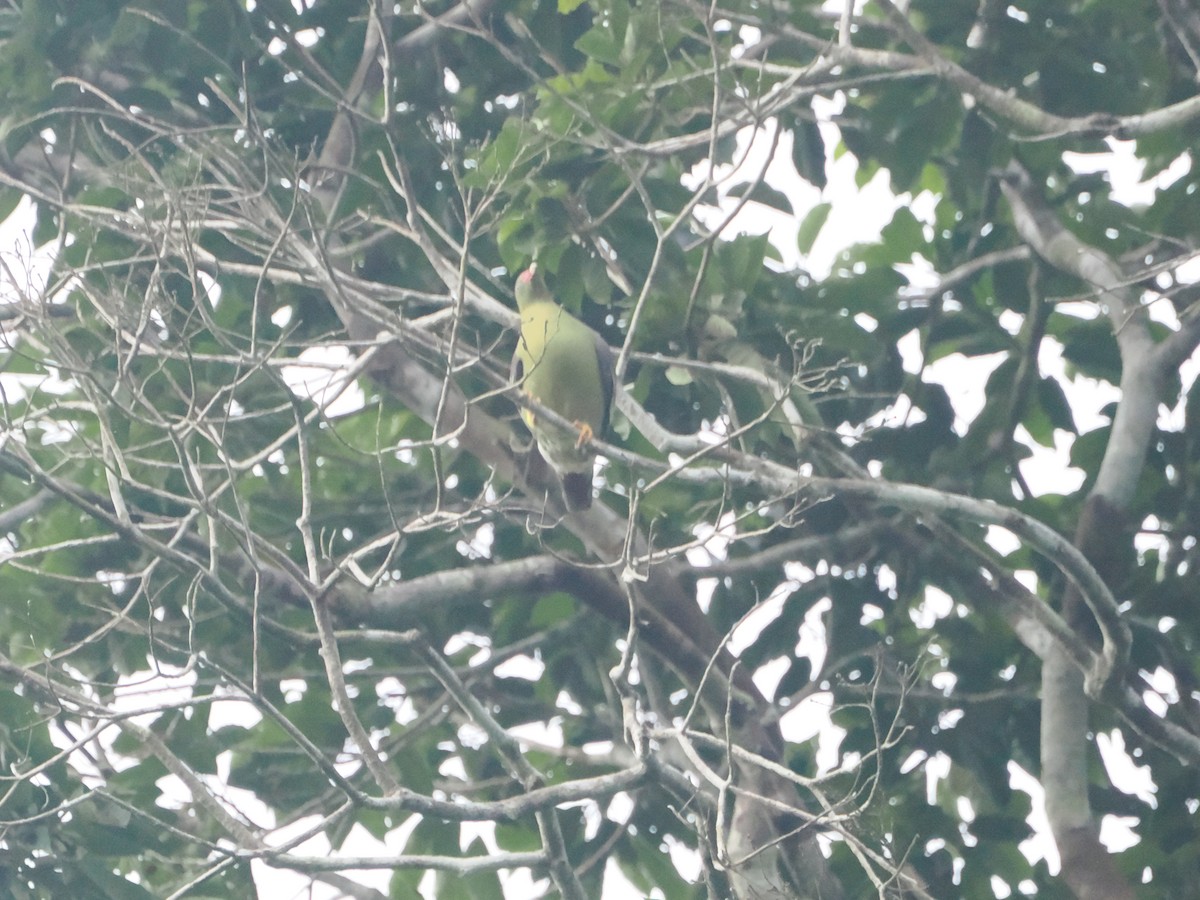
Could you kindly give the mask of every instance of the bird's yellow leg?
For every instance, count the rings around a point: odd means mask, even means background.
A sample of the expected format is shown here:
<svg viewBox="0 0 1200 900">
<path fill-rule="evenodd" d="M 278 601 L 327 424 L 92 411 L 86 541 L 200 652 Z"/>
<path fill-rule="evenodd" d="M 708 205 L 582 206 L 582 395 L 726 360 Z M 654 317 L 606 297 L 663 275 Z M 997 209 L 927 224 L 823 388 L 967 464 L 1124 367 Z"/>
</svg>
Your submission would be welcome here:
<svg viewBox="0 0 1200 900">
<path fill-rule="evenodd" d="M 579 436 L 576 445 L 576 449 L 582 448 L 583 446 L 594 438 L 594 433 L 592 428 L 588 423 L 576 421 L 574 424 L 579 430 Z"/>
</svg>

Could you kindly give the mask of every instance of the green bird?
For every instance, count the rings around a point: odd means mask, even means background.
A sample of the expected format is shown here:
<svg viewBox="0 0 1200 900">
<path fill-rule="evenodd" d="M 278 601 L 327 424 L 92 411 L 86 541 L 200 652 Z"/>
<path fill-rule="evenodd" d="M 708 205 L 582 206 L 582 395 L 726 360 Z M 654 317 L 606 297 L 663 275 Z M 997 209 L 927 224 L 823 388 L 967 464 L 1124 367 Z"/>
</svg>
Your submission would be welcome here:
<svg viewBox="0 0 1200 900">
<path fill-rule="evenodd" d="M 513 377 L 532 398 L 575 425 L 575 430 L 539 420 L 533 410 L 522 408 L 522 415 L 536 442 L 539 453 L 560 477 L 567 509 L 573 512 L 591 507 L 593 466 L 596 454 L 584 445 L 595 436 L 602 436 L 608 427 L 614 387 L 611 351 L 602 338 L 555 302 L 534 264 L 517 278 L 515 292 L 521 319 L 520 335 L 513 361 Z"/>
</svg>

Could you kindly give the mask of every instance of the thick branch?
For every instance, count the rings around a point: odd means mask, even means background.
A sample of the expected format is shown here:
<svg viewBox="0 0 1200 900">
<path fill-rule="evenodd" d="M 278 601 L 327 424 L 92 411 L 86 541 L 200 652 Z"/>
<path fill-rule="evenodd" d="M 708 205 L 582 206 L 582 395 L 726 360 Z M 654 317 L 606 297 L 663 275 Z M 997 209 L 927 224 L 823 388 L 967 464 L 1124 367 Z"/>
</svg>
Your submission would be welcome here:
<svg viewBox="0 0 1200 900">
<path fill-rule="evenodd" d="M 1123 577 L 1116 564 L 1121 546 L 1129 542 L 1123 527 L 1124 512 L 1133 498 L 1155 428 L 1159 401 L 1170 367 L 1181 355 L 1181 347 L 1194 345 L 1195 337 L 1190 324 L 1165 345 L 1155 346 L 1148 327 L 1148 316 L 1129 280 L 1116 261 L 1075 237 L 1049 208 L 1023 168 L 1013 162 L 1001 184 L 1020 234 L 1046 262 L 1097 287 L 1099 304 L 1112 322 L 1122 359 L 1121 398 L 1102 463 L 1074 538 L 1083 554 L 1109 570 L 1109 579 Z M 1108 853 L 1100 844 L 1088 797 L 1088 715 L 1083 693 L 1091 693 L 1063 652 L 1054 652 L 1044 660 L 1041 749 L 1047 813 L 1063 859 L 1064 874 L 1079 898 L 1133 897 L 1132 887 L 1116 872 Z M 1078 584 L 1064 596 L 1064 616 L 1085 635 L 1089 625 L 1079 610 Z M 1138 730 L 1147 725 L 1139 697 L 1131 707 L 1125 697 L 1125 711 L 1138 716 Z"/>
</svg>

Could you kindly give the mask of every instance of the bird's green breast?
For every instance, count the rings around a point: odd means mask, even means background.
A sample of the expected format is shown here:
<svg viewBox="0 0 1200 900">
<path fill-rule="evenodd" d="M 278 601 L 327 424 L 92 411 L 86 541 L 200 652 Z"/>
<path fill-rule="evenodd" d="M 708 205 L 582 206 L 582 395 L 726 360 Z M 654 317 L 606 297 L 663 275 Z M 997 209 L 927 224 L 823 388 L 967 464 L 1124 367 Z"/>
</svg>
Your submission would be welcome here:
<svg viewBox="0 0 1200 900">
<path fill-rule="evenodd" d="M 598 434 L 603 430 L 607 402 L 593 333 L 582 323 L 553 303 L 535 303 L 522 312 L 521 342 L 517 350 L 524 370 L 523 387 L 540 402 L 573 423 L 586 423 Z"/>
</svg>

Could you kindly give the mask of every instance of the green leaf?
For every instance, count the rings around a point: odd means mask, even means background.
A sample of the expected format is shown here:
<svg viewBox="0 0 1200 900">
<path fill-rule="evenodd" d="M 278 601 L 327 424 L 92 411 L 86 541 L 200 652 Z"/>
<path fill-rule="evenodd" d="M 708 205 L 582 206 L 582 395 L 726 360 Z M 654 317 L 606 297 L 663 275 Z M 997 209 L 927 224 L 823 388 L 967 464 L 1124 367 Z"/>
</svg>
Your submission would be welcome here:
<svg viewBox="0 0 1200 900">
<path fill-rule="evenodd" d="M 575 600 L 568 594 L 561 592 L 555 592 L 542 597 L 537 601 L 529 618 L 529 624 L 536 628 L 544 628 L 558 623 L 575 614 L 577 608 Z"/>
<path fill-rule="evenodd" d="M 887 245 L 891 259 L 898 262 L 906 262 L 915 254 L 922 250 L 927 244 L 922 224 L 907 206 L 901 206 L 896 209 L 891 220 L 881 231 L 881 240 Z"/>
<path fill-rule="evenodd" d="M 6 189 L 0 189 L 0 223 L 5 222 L 14 211 L 24 195 L 18 190 L 8 188 Z"/>
<path fill-rule="evenodd" d="M 787 195 L 763 181 L 755 183 L 748 183 L 731 188 L 727 196 L 732 199 L 744 199 L 758 203 L 789 215 L 793 212 L 792 205 Z"/>
<path fill-rule="evenodd" d="M 1062 386 L 1057 379 L 1045 377 L 1038 380 L 1037 385 L 1037 395 L 1040 406 L 1046 413 L 1054 427 L 1076 434 L 1078 433 L 1071 407 Z"/>
<path fill-rule="evenodd" d="M 793 132 L 792 162 L 798 174 L 812 185 L 823 189 L 827 184 L 826 167 L 826 149 L 818 124 L 814 121 L 798 117 Z"/>
<path fill-rule="evenodd" d="M 691 384 L 694 380 L 690 369 L 679 366 L 668 366 L 664 372 L 665 378 L 673 385 L 682 387 Z"/>
<path fill-rule="evenodd" d="M 817 203 L 805 216 L 799 227 L 797 237 L 797 246 L 802 254 L 810 253 L 814 244 L 820 233 L 832 209 L 832 203 L 828 202 Z"/>
<path fill-rule="evenodd" d="M 80 859 L 76 864 L 80 871 L 85 875 L 97 892 L 91 896 L 105 900 L 153 900 L 154 895 L 141 886 L 112 872 L 99 857 Z"/>
<path fill-rule="evenodd" d="M 393 873 L 389 882 L 388 893 L 389 900 L 422 900 L 424 895 L 417 888 L 426 874 L 424 870 L 408 868 L 396 868 Z"/>
<path fill-rule="evenodd" d="M 540 834 L 535 826 L 516 823 L 498 822 L 495 827 L 495 837 L 498 846 L 509 852 L 534 852 L 540 850 L 542 845 Z"/>
<path fill-rule="evenodd" d="M 1054 438 L 1054 426 L 1041 404 L 1031 404 L 1021 421 L 1033 439 L 1044 447 L 1051 448 L 1055 447 Z"/>
</svg>

